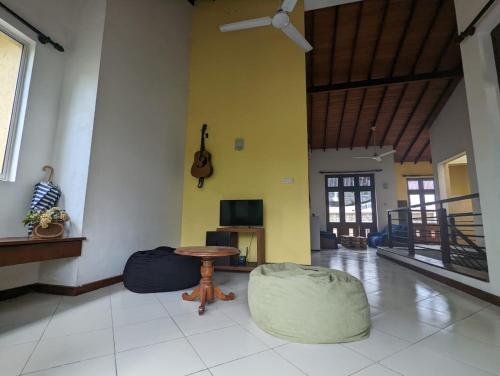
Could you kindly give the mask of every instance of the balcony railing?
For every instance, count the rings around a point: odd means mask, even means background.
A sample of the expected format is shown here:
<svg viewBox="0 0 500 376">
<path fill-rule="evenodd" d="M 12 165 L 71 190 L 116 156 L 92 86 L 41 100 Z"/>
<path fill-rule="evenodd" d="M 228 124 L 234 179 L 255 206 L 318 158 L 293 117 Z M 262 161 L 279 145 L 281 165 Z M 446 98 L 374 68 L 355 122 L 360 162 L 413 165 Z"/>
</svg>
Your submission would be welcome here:
<svg viewBox="0 0 500 376">
<path fill-rule="evenodd" d="M 399 254 L 407 252 L 407 256 L 419 259 L 433 264 L 437 262 L 444 268 L 485 279 L 487 275 L 488 270 L 481 211 L 480 210 L 479 193 L 465 196 L 455 197 L 439 201 L 390 210 L 388 212 L 388 248 L 397 250 Z"/>
</svg>

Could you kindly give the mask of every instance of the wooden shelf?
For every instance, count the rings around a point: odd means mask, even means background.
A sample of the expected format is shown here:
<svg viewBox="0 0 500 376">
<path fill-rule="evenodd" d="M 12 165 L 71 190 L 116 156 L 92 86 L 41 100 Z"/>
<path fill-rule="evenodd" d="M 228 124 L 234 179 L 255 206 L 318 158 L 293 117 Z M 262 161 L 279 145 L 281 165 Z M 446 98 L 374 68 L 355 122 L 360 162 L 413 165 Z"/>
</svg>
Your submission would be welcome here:
<svg viewBox="0 0 500 376">
<path fill-rule="evenodd" d="M 227 271 L 246 272 L 250 272 L 258 266 L 259 265 L 255 262 L 250 262 L 243 266 L 222 265 L 216 265 L 215 268 L 216 271 Z"/>
<path fill-rule="evenodd" d="M 216 230 L 220 232 L 245 233 L 256 234 L 257 260 L 257 264 L 255 265 L 260 265 L 265 263 L 265 232 L 264 227 L 234 226 L 232 227 L 220 227 Z M 239 268 L 245 268 L 244 266 Z"/>
<path fill-rule="evenodd" d="M 72 237 L 56 239 L 36 239 L 24 237 L 12 238 L 0 238 L 0 267 L 36 262 L 81 256 L 82 241 L 87 238 L 81 237 Z"/>
</svg>

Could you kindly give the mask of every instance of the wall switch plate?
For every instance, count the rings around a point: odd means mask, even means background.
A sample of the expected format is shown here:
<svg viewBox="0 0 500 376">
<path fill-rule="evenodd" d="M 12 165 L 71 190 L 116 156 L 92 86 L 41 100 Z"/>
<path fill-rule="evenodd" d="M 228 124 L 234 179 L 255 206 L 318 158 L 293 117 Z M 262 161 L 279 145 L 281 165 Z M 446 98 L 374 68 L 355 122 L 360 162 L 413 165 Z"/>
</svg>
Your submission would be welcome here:
<svg viewBox="0 0 500 376">
<path fill-rule="evenodd" d="M 292 177 L 286 177 L 281 180 L 282 185 L 283 184 L 294 184 L 294 178 Z"/>
<path fill-rule="evenodd" d="M 235 140 L 234 147 L 235 151 L 240 151 L 244 150 L 244 139 L 242 138 L 236 138 Z"/>
</svg>

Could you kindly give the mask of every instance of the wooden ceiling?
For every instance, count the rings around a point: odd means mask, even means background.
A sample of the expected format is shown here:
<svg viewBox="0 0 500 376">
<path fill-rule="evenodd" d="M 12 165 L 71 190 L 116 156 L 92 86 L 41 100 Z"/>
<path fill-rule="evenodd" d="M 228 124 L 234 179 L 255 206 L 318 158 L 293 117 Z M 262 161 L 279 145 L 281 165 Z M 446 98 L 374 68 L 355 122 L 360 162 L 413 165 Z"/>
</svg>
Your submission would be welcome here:
<svg viewBox="0 0 500 376">
<path fill-rule="evenodd" d="M 429 134 L 430 127 L 462 77 L 462 66 L 457 36 L 457 28 L 453 0 L 366 0 L 358 2 L 306 12 L 306 36 L 315 48 L 307 57 L 308 119 L 309 143 L 312 149 L 368 147 L 375 143 L 380 146 L 391 145 L 396 149 L 396 160 L 400 162 L 431 161 Z M 374 125 L 376 130 L 373 136 L 371 129 Z"/>
</svg>

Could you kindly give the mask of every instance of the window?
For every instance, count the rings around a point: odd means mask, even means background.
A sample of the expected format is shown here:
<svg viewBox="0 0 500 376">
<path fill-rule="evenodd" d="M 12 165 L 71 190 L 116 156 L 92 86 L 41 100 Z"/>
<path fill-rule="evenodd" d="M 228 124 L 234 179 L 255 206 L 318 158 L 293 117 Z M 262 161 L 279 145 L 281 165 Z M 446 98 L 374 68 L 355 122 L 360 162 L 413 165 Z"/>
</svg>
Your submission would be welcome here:
<svg viewBox="0 0 500 376">
<path fill-rule="evenodd" d="M 340 235 L 346 235 L 352 233 L 357 236 L 364 236 L 368 233 L 377 231 L 374 174 L 369 175 L 346 175 L 326 176 L 325 181 L 327 213 L 327 231 Z"/>
<path fill-rule="evenodd" d="M 13 181 L 15 177 L 15 172 L 17 165 L 17 154 L 19 150 L 20 140 L 25 107 L 28 82 L 27 75 L 28 60 L 32 60 L 30 52 L 33 45 L 31 41 L 18 32 L 2 22 L 0 22 L 0 180 L 4 180 Z"/>
<path fill-rule="evenodd" d="M 430 178 L 416 178 L 414 179 L 408 179 L 407 184 L 408 188 L 409 204 L 412 208 L 412 215 L 413 223 L 418 224 L 437 224 L 436 207 L 434 203 L 436 200 L 434 179 Z"/>
</svg>

